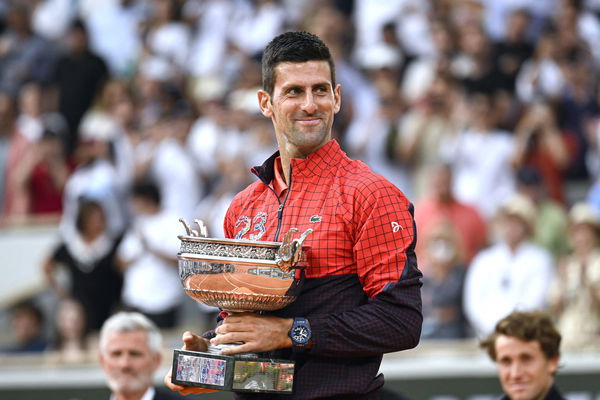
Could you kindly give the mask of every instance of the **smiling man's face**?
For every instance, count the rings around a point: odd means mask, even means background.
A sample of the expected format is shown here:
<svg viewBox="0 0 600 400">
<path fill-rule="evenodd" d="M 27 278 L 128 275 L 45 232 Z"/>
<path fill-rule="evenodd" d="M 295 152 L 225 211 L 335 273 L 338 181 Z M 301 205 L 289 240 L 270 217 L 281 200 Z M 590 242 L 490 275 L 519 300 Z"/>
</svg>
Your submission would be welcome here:
<svg viewBox="0 0 600 400">
<path fill-rule="evenodd" d="M 558 367 L 558 357 L 549 359 L 545 356 L 538 341 L 524 341 L 515 337 L 500 335 L 495 341 L 496 359 L 500 381 L 504 391 L 512 400 L 539 400 L 543 399 L 553 384 L 553 377 Z"/>
<path fill-rule="evenodd" d="M 291 157 L 303 158 L 328 142 L 331 138 L 331 132 L 334 116 L 340 109 L 341 100 L 340 93 L 340 86 L 333 87 L 329 64 L 325 61 L 309 61 L 307 62 L 283 62 L 274 67 L 275 83 L 272 96 L 264 91 L 259 91 L 259 102 L 263 115 L 272 119 L 276 132 L 279 148 Z"/>
</svg>

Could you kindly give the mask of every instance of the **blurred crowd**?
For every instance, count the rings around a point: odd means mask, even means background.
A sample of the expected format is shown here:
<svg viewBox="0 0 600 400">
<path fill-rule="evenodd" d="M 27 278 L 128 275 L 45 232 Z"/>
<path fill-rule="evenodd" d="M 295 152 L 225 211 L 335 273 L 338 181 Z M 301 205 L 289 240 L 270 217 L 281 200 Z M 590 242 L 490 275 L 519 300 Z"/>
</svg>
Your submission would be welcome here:
<svg viewBox="0 0 600 400">
<path fill-rule="evenodd" d="M 414 202 L 418 236 L 417 256 L 423 273 L 424 339 L 455 339 L 487 335 L 497 321 L 515 309 L 551 309 L 569 349 L 600 345 L 600 0 L 304 0 L 9 0 L 0 3 L 0 226 L 48 221 L 60 224 L 60 243 L 48 256 L 43 269 L 50 288 L 65 302 L 68 315 L 79 314 L 81 336 L 97 331 L 108 315 L 121 308 L 142 311 L 162 328 L 177 327 L 183 294 L 176 270 L 180 218 L 205 220 L 211 236 L 222 236 L 222 218 L 233 195 L 254 179 L 248 170 L 276 151 L 271 122 L 259 113 L 256 92 L 261 86 L 260 61 L 262 49 L 274 36 L 287 30 L 307 30 L 320 36 L 333 51 L 337 80 L 342 86 L 342 109 L 334 122 L 334 136 L 350 156 L 361 160 L 396 184 Z M 68 272 L 69 286 L 55 279 L 59 267 Z M 43 348 L 34 334 L 31 348 Z"/>
</svg>

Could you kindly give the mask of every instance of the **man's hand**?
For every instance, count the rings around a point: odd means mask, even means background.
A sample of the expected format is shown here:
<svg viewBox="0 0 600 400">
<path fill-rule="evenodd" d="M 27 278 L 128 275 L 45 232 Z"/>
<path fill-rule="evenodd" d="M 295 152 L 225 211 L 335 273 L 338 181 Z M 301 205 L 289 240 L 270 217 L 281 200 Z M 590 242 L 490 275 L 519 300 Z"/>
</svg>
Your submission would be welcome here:
<svg viewBox="0 0 600 400">
<path fill-rule="evenodd" d="M 216 330 L 217 336 L 209 342 L 214 345 L 241 342 L 245 344 L 221 350 L 223 355 L 229 355 L 250 352 L 265 352 L 281 348 L 292 347 L 292 343 L 288 333 L 292 326 L 293 322 L 293 318 L 280 318 L 272 316 L 261 315 L 254 313 L 232 313 L 224 319 L 222 324 Z"/>
<path fill-rule="evenodd" d="M 188 331 L 185 331 L 182 337 L 184 344 L 181 350 L 199 351 L 206 352 L 208 348 L 208 340 L 203 338 Z M 170 368 L 169 371 L 165 377 L 164 380 L 165 385 L 170 389 L 178 392 L 183 395 L 193 394 L 210 393 L 215 392 L 218 390 L 192 386 L 187 386 L 177 385 L 171 382 L 172 375 L 172 371 Z"/>
</svg>

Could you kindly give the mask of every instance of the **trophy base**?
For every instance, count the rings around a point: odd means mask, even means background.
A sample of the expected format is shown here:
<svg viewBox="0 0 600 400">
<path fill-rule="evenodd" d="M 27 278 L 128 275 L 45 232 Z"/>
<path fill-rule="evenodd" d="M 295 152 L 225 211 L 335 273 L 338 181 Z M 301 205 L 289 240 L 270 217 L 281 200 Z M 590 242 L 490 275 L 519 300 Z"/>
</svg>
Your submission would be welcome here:
<svg viewBox="0 0 600 400">
<path fill-rule="evenodd" d="M 289 360 L 279 360 L 260 358 L 255 354 L 229 356 L 218 354 L 213 348 L 213 352 L 201 352 L 182 350 L 174 350 L 172 373 L 172 382 L 179 385 L 192 386 L 235 392 L 246 392 L 269 393 L 291 394 L 293 389 L 294 362 Z"/>
</svg>

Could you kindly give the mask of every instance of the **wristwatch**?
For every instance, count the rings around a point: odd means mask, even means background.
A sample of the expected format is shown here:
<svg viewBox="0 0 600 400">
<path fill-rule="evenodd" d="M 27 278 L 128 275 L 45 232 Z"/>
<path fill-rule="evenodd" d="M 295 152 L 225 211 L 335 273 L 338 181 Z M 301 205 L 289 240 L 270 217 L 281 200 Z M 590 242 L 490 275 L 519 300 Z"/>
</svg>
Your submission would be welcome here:
<svg viewBox="0 0 600 400">
<path fill-rule="evenodd" d="M 291 338 L 294 348 L 304 348 L 309 342 L 311 338 L 312 334 L 309 322 L 306 318 L 296 317 L 291 328 L 288 333 L 288 336 Z"/>
</svg>

